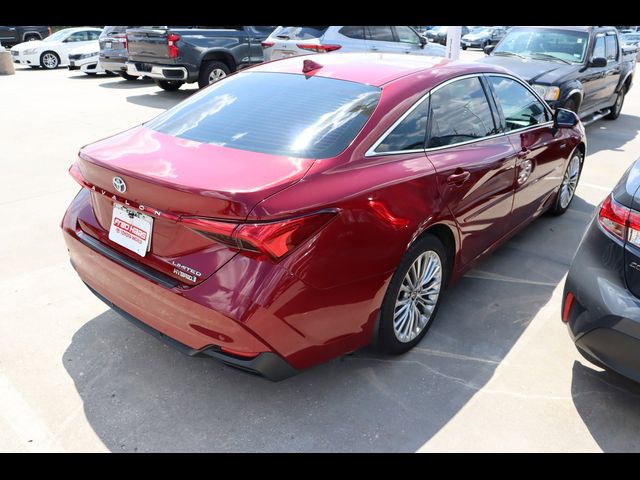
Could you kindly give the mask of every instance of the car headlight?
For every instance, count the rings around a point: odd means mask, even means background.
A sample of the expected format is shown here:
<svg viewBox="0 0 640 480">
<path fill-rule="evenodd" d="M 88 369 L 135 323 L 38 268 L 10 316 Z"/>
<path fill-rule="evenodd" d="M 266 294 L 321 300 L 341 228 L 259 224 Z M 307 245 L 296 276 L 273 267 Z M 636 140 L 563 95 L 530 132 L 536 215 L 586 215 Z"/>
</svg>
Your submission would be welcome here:
<svg viewBox="0 0 640 480">
<path fill-rule="evenodd" d="M 549 101 L 554 101 L 559 98 L 560 90 L 558 87 L 552 86 L 548 86 L 535 84 L 531 86 L 544 100 Z"/>
<path fill-rule="evenodd" d="M 36 48 L 30 48 L 32 49 L 27 49 L 22 52 L 25 55 L 32 55 L 37 53 L 38 49 Z"/>
</svg>

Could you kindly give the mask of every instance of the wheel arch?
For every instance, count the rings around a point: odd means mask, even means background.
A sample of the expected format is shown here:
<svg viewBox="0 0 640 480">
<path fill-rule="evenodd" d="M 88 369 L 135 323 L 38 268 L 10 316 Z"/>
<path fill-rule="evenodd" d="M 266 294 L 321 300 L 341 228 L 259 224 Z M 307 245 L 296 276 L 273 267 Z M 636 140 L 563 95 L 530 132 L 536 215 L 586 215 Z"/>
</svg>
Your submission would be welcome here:
<svg viewBox="0 0 640 480">
<path fill-rule="evenodd" d="M 426 235 L 433 235 L 441 241 L 445 248 L 447 255 L 447 261 L 449 272 L 449 276 L 447 280 L 447 285 L 450 283 L 456 270 L 457 264 L 456 260 L 459 242 L 457 229 L 454 220 L 448 221 L 441 221 L 427 225 L 414 234 L 412 239 L 407 247 L 407 251 L 418 241 Z"/>
<path fill-rule="evenodd" d="M 201 63 L 201 69 L 204 65 L 204 64 L 210 61 L 220 61 L 226 64 L 229 68 L 231 73 L 235 72 L 237 69 L 237 65 L 233 55 L 227 52 L 219 50 L 214 50 L 205 53 L 202 58 Z"/>
</svg>

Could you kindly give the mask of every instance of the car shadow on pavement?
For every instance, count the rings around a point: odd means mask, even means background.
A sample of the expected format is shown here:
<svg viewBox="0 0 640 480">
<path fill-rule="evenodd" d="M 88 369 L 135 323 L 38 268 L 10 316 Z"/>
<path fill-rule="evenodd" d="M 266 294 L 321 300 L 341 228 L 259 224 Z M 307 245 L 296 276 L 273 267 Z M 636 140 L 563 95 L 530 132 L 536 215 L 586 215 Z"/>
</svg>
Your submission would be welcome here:
<svg viewBox="0 0 640 480">
<path fill-rule="evenodd" d="M 600 120 L 586 127 L 588 139 L 588 145 L 587 149 L 588 155 L 592 155 L 600 151 L 623 151 L 622 147 L 629 142 L 636 138 L 640 132 L 640 117 L 633 115 L 626 115 L 623 113 L 615 121 Z"/>
<path fill-rule="evenodd" d="M 131 103 L 148 107 L 163 109 L 169 109 L 198 91 L 197 89 L 187 89 L 170 92 L 158 89 L 158 91 L 150 94 L 128 96 L 126 100 Z"/>
<path fill-rule="evenodd" d="M 62 360 L 83 401 L 87 420 L 105 445 L 113 451 L 415 451 L 436 434 L 490 380 L 498 366 L 565 276 L 577 245 L 595 207 L 577 196 L 568 212 L 560 217 L 542 216 L 483 261 L 446 293 L 436 322 L 421 343 L 409 353 L 396 357 L 381 356 L 365 349 L 312 368 L 277 384 L 242 372 L 209 359 L 187 357 L 165 345 L 109 310 L 93 319 L 76 332 Z"/>
<path fill-rule="evenodd" d="M 604 371 L 596 367 L 588 367 L 576 361 L 573 366 L 571 391 L 574 404 L 578 412 L 593 438 L 604 452 L 640 452 L 640 415 L 638 415 L 638 405 L 640 401 L 640 385 L 610 371 Z"/>
<path fill-rule="evenodd" d="M 103 88 L 118 89 L 132 89 L 144 87 L 148 87 L 154 85 L 153 79 L 143 78 L 139 78 L 135 80 L 126 80 L 120 77 L 110 77 L 111 81 L 99 84 L 99 86 Z"/>
</svg>

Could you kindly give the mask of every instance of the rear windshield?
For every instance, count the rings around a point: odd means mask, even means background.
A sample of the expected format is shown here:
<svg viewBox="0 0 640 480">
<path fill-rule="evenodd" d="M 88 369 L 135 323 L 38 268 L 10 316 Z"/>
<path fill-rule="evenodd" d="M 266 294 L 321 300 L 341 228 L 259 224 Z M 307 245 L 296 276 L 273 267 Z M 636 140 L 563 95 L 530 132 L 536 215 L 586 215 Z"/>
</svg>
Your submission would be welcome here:
<svg viewBox="0 0 640 480">
<path fill-rule="evenodd" d="M 302 40 L 318 38 L 322 36 L 329 27 L 327 26 L 285 26 L 277 28 L 273 33 L 273 35 L 284 40 Z"/>
<path fill-rule="evenodd" d="M 380 88 L 353 82 L 320 77 L 307 77 L 297 74 L 262 72 L 246 72 L 228 78 L 203 90 L 146 124 L 148 128 L 170 135 L 195 141 L 250 151 L 278 155 L 309 158 L 327 158 L 335 156 L 345 149 L 364 125 L 374 110 L 380 98 Z"/>
</svg>

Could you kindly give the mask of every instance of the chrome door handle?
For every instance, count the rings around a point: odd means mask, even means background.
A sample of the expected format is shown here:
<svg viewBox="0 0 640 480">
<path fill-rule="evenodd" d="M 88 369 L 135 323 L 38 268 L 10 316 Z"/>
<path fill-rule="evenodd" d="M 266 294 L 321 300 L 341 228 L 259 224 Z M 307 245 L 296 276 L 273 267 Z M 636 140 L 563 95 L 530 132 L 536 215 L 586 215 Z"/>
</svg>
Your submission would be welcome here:
<svg viewBox="0 0 640 480">
<path fill-rule="evenodd" d="M 459 173 L 455 173 L 447 177 L 447 184 L 452 185 L 461 185 L 468 180 L 470 176 L 470 172 L 468 171 L 464 171 Z"/>
</svg>

